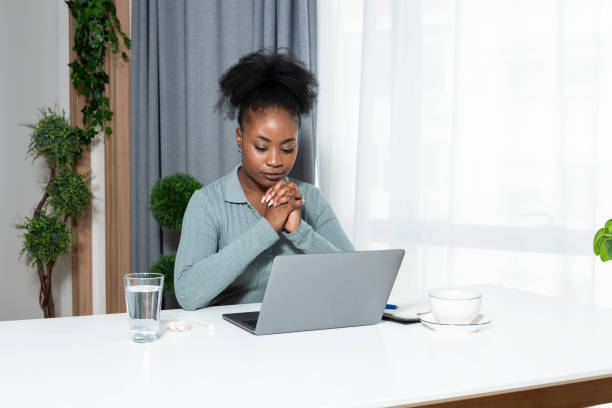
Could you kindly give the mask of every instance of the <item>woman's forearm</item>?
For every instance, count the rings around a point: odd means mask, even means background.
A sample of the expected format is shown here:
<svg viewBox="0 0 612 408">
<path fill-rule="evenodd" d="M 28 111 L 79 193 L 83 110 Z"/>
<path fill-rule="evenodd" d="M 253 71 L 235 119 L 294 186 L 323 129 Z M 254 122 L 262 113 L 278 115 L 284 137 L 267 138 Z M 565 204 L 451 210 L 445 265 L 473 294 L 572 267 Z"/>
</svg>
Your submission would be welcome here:
<svg viewBox="0 0 612 408">
<path fill-rule="evenodd" d="M 174 281 L 176 297 L 183 308 L 187 310 L 194 310 L 205 306 L 231 284 L 260 253 L 275 243 L 279 238 L 278 234 L 263 217 L 239 237 L 217 252 L 209 248 L 207 254 L 193 255 L 198 252 L 196 248 L 190 248 L 191 244 L 199 247 L 197 239 L 185 240 L 185 247 L 182 238 L 176 260 Z"/>
<path fill-rule="evenodd" d="M 338 222 L 334 219 L 329 221 L 326 225 L 324 225 L 316 232 L 305 220 L 301 220 L 300 226 L 296 230 L 291 233 L 283 232 L 283 234 L 296 248 L 300 249 L 305 253 L 317 253 L 340 252 L 354 251 L 353 245 L 345 234 Z"/>
</svg>

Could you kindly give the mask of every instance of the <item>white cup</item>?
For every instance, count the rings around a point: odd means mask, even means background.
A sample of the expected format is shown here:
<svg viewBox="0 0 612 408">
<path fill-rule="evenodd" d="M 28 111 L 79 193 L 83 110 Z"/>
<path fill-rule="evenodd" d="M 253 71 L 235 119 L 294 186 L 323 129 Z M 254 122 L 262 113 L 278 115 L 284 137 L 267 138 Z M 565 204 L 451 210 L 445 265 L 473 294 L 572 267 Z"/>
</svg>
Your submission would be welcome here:
<svg viewBox="0 0 612 408">
<path fill-rule="evenodd" d="M 429 292 L 429 301 L 431 310 L 438 322 L 446 324 L 470 324 L 480 311 L 482 296 L 479 292 L 471 290 L 455 289 L 441 289 Z"/>
</svg>

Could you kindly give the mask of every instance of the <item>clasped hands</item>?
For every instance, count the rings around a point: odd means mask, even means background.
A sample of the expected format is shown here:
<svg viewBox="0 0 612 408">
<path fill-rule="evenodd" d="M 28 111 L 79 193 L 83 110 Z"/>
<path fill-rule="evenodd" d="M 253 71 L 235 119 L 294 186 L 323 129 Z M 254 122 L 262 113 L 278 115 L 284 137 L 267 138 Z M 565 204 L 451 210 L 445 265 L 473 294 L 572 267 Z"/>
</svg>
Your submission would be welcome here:
<svg viewBox="0 0 612 408">
<path fill-rule="evenodd" d="M 304 203 L 304 199 L 297 185 L 293 182 L 287 182 L 284 180 L 279 180 L 276 184 L 268 189 L 262 197 L 261 202 L 267 204 L 264 211 L 264 217 L 277 232 L 282 228 L 291 234 L 300 224 L 301 220 L 301 207 Z"/>
</svg>

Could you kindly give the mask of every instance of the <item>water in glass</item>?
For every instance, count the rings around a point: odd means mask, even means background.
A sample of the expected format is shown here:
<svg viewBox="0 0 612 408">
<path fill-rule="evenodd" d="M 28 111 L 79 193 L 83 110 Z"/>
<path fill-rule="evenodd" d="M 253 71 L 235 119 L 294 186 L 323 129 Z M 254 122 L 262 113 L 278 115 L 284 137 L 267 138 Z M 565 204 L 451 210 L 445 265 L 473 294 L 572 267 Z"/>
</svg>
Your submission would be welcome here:
<svg viewBox="0 0 612 408">
<path fill-rule="evenodd" d="M 159 319 L 162 291 L 162 287 L 157 285 L 132 285 L 125 288 L 127 310 L 129 315 L 130 333 L 132 340 L 136 342 L 150 342 L 156 340 L 159 327 Z"/>
</svg>

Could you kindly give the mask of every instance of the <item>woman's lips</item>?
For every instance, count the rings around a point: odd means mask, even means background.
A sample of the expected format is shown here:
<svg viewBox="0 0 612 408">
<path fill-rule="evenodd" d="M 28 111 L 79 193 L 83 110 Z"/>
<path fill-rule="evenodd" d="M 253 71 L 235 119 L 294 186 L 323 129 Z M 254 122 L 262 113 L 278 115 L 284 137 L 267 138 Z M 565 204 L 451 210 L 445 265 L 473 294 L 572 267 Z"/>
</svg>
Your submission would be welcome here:
<svg viewBox="0 0 612 408">
<path fill-rule="evenodd" d="M 275 181 L 280 179 L 283 177 L 283 173 L 263 173 L 264 177 L 268 179 L 269 180 Z"/>
</svg>

